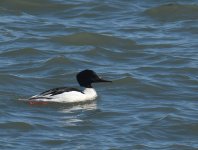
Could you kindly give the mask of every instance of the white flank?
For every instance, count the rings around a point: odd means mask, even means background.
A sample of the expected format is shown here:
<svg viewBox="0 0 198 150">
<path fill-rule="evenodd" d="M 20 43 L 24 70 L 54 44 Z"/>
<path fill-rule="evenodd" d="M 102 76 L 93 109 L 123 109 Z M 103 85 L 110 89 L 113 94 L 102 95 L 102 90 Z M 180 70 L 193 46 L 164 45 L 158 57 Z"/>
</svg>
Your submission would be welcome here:
<svg viewBox="0 0 198 150">
<path fill-rule="evenodd" d="M 31 98 L 34 98 L 33 101 L 41 101 L 58 102 L 63 102 L 68 103 L 77 102 L 81 102 L 90 100 L 94 100 L 97 96 L 97 94 L 95 90 L 96 89 L 90 88 L 85 88 L 85 89 L 82 94 L 82 92 L 75 91 L 65 92 L 60 94 L 54 95 L 46 95 L 44 96 L 40 95 L 36 95 Z M 41 97 L 43 98 L 38 98 Z"/>
</svg>

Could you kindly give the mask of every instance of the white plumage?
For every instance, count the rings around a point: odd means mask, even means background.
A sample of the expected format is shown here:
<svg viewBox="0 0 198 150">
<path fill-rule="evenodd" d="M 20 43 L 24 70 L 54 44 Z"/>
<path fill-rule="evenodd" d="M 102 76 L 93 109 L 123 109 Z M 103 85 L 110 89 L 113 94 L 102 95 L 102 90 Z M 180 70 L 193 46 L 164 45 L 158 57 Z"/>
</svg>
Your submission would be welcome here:
<svg viewBox="0 0 198 150">
<path fill-rule="evenodd" d="M 96 89 L 90 88 L 85 88 L 85 90 L 83 92 L 75 91 L 64 92 L 60 94 L 54 95 L 49 94 L 47 95 L 36 95 L 30 98 L 30 100 L 35 101 L 39 101 L 56 102 L 60 102 L 65 103 L 63 102 L 70 103 L 79 102 L 88 101 L 96 99 L 97 95 L 96 91 L 94 90 Z"/>
</svg>

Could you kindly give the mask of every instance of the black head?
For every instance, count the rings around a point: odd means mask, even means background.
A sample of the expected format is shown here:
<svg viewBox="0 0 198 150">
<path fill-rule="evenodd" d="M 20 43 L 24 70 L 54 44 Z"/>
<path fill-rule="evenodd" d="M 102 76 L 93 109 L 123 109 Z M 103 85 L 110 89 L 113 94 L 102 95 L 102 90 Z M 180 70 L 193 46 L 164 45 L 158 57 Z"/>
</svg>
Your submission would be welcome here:
<svg viewBox="0 0 198 150">
<path fill-rule="evenodd" d="M 91 85 L 92 83 L 103 82 L 110 82 L 112 81 L 105 80 L 99 77 L 98 76 L 94 71 L 90 70 L 86 70 L 79 72 L 76 77 L 78 82 L 79 82 L 80 86 L 89 88 L 93 87 Z"/>
</svg>

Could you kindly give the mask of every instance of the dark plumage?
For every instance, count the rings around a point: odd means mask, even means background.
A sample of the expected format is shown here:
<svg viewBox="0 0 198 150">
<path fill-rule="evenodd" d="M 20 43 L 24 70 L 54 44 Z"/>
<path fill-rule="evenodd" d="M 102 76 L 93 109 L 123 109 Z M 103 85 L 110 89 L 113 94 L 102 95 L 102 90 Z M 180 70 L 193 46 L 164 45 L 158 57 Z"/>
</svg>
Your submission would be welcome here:
<svg viewBox="0 0 198 150">
<path fill-rule="evenodd" d="M 79 90 L 79 89 L 67 87 L 61 87 L 57 88 L 51 89 L 41 93 L 40 95 L 44 95 L 43 96 L 47 95 L 51 95 L 51 96 L 59 94 L 66 92 L 75 91 L 81 92 L 81 93 L 83 92 Z"/>
</svg>

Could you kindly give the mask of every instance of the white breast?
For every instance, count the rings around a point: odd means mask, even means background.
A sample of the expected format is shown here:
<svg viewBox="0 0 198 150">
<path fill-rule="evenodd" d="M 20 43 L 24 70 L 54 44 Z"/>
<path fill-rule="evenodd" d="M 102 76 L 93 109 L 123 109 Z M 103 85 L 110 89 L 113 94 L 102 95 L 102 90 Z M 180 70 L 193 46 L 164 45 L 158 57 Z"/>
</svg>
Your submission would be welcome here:
<svg viewBox="0 0 198 150">
<path fill-rule="evenodd" d="M 93 100 L 97 97 L 97 93 L 96 93 L 95 89 L 91 88 L 85 88 L 85 90 L 83 92 L 86 98 L 85 99 L 89 100 Z"/>
</svg>

